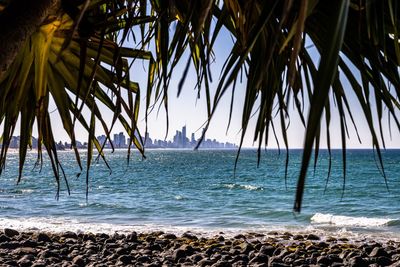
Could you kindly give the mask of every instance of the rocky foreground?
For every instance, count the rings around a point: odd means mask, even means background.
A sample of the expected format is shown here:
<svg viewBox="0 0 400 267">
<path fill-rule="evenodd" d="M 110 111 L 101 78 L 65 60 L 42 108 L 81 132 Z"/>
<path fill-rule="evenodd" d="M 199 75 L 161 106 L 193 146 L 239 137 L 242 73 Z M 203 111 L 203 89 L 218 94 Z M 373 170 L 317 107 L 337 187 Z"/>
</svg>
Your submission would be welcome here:
<svg viewBox="0 0 400 267">
<path fill-rule="evenodd" d="M 133 232 L 127 235 L 119 234 L 78 234 L 71 232 L 67 232 L 59 234 L 38 232 L 21 232 L 11 229 L 5 229 L 0 235 L 0 266 L 7 266 L 119 266 L 249 266 L 394 266 L 400 266 L 400 242 L 389 241 L 382 243 L 371 241 L 350 241 L 344 238 L 338 239 L 331 237 L 321 238 L 313 234 L 295 235 L 288 233 L 268 233 L 268 235 L 251 233 L 228 238 L 221 235 L 210 238 L 198 237 L 190 233 L 184 233 L 181 237 L 168 233 L 159 232 L 140 234 Z"/>
</svg>

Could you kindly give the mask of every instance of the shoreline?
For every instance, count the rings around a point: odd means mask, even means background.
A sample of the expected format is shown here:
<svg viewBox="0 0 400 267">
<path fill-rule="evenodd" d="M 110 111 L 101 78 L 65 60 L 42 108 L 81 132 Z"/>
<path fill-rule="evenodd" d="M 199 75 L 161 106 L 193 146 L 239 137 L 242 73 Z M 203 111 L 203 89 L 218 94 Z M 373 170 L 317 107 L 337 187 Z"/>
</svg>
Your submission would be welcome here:
<svg viewBox="0 0 400 267">
<path fill-rule="evenodd" d="M 79 233 L 68 231 L 54 233 L 42 231 L 21 231 L 8 228 L 0 229 L 0 265 L 25 266 L 80 266 L 175 266 L 306 266 L 316 264 L 323 266 L 367 266 L 372 263 L 376 266 L 400 266 L 400 242 L 391 240 L 379 242 L 371 239 L 351 239 L 343 237 L 338 238 L 330 235 L 323 236 L 311 233 L 302 234 L 289 232 L 237 232 L 235 236 L 227 235 L 223 232 L 207 237 L 191 232 L 177 234 L 163 231 L 118 233 L 109 234 L 105 233 Z"/>
<path fill-rule="evenodd" d="M 0 219 L 0 234 L 2 229 L 11 228 L 23 232 L 45 232 L 58 234 L 71 231 L 80 234 L 84 234 L 88 233 L 99 234 L 103 233 L 110 235 L 115 233 L 124 234 L 128 234 L 132 231 L 143 233 L 149 233 L 161 231 L 174 234 L 178 236 L 188 232 L 190 232 L 200 237 L 209 238 L 223 232 L 224 236 L 229 238 L 239 234 L 257 233 L 267 235 L 270 233 L 283 233 L 288 232 L 294 235 L 303 235 L 314 234 L 319 236 L 323 239 L 328 236 L 339 239 L 344 237 L 350 240 L 375 240 L 381 242 L 386 242 L 390 240 L 400 243 L 400 233 L 397 228 L 388 227 L 384 225 L 371 227 L 363 227 L 355 225 L 351 226 L 340 226 L 332 224 L 320 224 L 316 223 L 287 225 L 283 224 L 276 224 L 250 225 L 242 227 L 218 226 L 209 225 L 177 224 L 171 224 L 167 222 L 163 224 L 150 222 L 146 223 L 118 222 L 112 222 L 101 220 L 84 220 L 80 218 L 38 217 L 8 217 Z"/>
</svg>

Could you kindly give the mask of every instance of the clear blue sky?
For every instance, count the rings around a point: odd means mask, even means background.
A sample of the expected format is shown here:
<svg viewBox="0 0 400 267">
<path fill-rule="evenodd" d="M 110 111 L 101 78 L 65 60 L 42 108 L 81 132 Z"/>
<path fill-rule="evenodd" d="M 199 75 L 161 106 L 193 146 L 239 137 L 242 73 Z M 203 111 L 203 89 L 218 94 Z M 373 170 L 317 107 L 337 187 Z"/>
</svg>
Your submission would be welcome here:
<svg viewBox="0 0 400 267">
<path fill-rule="evenodd" d="M 186 54 L 175 70 L 169 89 L 169 118 L 170 126 L 167 140 L 171 140 L 176 130 L 180 130 L 183 125 L 187 126 L 188 136 L 194 131 L 197 139 L 201 133 L 201 128 L 207 117 L 204 90 L 200 99 L 197 99 L 196 77 L 193 68 L 189 71 L 182 94 L 177 98 L 177 87 L 187 59 Z M 227 133 L 227 126 L 231 94 L 225 96 L 212 120 L 210 127 L 207 133 L 207 138 L 215 138 L 220 141 L 227 141 L 239 144 L 241 132 L 241 115 L 243 104 L 245 84 L 239 84 L 236 89 L 234 109 L 230 128 Z M 349 148 L 371 148 L 371 138 L 360 108 L 354 96 L 350 94 L 350 103 L 361 138 L 363 144 L 359 143 L 350 121 L 348 119 L 350 139 L 346 141 Z M 216 58 L 212 66 L 213 80 L 212 88 L 216 88 L 222 66 L 229 53 L 232 44 L 231 37 L 225 32 L 217 40 L 214 50 Z M 148 129 L 152 139 L 165 139 L 166 129 L 165 111 L 163 107 L 158 109 L 159 103 L 150 115 L 148 125 Z M 134 81 L 138 81 L 143 91 L 142 98 L 140 127 L 144 132 L 145 97 L 147 73 L 147 62 L 137 61 L 131 71 L 131 77 Z M 291 123 L 288 131 L 289 143 L 292 148 L 302 147 L 305 131 L 296 112 L 291 112 Z M 400 148 L 400 136 L 398 131 L 392 126 L 392 140 L 389 136 L 387 118 L 383 122 L 387 148 Z M 338 116 L 333 115 L 331 126 L 331 140 L 333 148 L 341 146 Z M 56 140 L 68 141 L 68 137 L 63 130 L 61 122 L 55 111 L 52 115 L 53 119 L 53 124 Z M 253 139 L 255 119 L 250 123 L 244 144 L 245 148 L 253 146 Z M 85 132 L 78 126 L 77 131 L 77 139 L 86 142 L 87 136 Z M 113 114 L 107 110 L 103 112 L 106 121 L 110 122 Z M 326 147 L 325 136 L 325 126 L 323 126 L 321 143 L 321 147 Z M 122 126 L 118 124 L 114 128 L 113 132 L 123 131 Z M 272 135 L 271 138 L 270 147 L 277 147 Z M 96 135 L 104 134 L 99 126 Z M 318 57 L 314 50 L 313 54 Z M 337 114 L 336 110 L 332 113 Z"/>
</svg>

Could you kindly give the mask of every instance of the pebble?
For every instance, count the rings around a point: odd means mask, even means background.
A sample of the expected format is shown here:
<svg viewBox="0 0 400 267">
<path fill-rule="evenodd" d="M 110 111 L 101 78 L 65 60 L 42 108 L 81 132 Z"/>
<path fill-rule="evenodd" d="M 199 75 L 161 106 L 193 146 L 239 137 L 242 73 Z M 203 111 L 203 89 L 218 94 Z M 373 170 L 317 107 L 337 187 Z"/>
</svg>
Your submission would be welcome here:
<svg viewBox="0 0 400 267">
<path fill-rule="evenodd" d="M 19 232 L 16 230 L 8 228 L 5 228 L 4 231 L 4 235 L 11 238 L 12 237 L 19 235 Z"/>
<path fill-rule="evenodd" d="M 29 233 L 6 228 L 0 234 L 0 266 L 32 266 L 36 267 L 49 266 L 152 266 L 212 266 L 216 267 L 263 266 L 283 267 L 288 266 L 368 266 L 373 267 L 383 266 L 400 267 L 400 242 L 377 242 L 369 240 L 356 240 L 346 241 L 341 238 L 330 237 L 326 238 L 311 234 L 272 233 L 273 236 L 260 233 L 240 234 L 233 237 L 226 236 L 222 233 L 213 237 L 197 236 L 189 231 L 178 237 L 172 233 L 155 232 L 151 233 L 140 233 L 132 232 L 126 235 L 116 233 L 112 235 L 100 234 L 65 232 L 60 234 L 39 232 Z"/>
</svg>

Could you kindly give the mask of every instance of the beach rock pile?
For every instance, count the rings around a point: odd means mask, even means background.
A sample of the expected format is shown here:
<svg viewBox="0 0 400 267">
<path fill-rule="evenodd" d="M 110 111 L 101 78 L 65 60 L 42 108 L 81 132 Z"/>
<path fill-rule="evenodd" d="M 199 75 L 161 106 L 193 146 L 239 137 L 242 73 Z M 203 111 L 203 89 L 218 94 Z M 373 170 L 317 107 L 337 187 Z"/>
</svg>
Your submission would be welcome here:
<svg viewBox="0 0 400 267">
<path fill-rule="evenodd" d="M 36 267 L 47 266 L 154 266 L 272 266 L 276 267 L 295 266 L 383 266 L 400 267 L 400 242 L 389 241 L 383 242 L 377 242 L 369 240 L 348 240 L 344 238 L 321 237 L 311 234 L 272 233 L 265 234 L 255 233 L 240 234 L 233 237 L 228 237 L 223 234 L 212 237 L 197 236 L 189 232 L 179 236 L 170 233 L 156 232 L 151 233 L 107 234 L 75 233 L 71 232 L 57 233 L 31 232 L 21 232 L 11 229 L 4 229 L 0 235 L 0 266 L 32 266 Z"/>
</svg>

